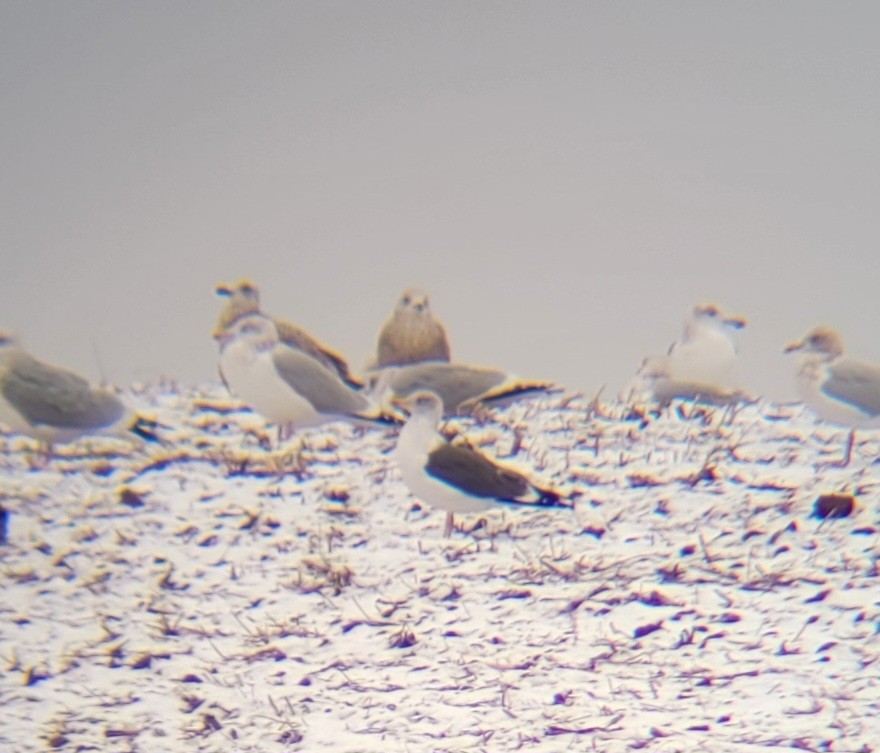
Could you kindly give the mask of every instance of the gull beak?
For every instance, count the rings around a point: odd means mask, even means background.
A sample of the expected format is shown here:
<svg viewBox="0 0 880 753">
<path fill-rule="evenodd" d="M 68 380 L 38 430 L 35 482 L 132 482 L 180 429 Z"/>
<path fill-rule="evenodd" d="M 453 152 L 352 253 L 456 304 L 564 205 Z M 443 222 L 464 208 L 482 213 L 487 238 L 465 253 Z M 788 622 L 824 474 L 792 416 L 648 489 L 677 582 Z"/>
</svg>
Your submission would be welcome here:
<svg viewBox="0 0 880 753">
<path fill-rule="evenodd" d="M 803 339 L 798 341 L 794 341 L 788 344 L 784 349 L 783 353 L 789 353 L 801 350 L 803 350 L 805 346 Z"/>
<path fill-rule="evenodd" d="M 741 329 L 747 324 L 747 320 L 743 317 L 727 317 L 722 321 L 727 325 L 732 327 L 736 329 Z"/>
</svg>

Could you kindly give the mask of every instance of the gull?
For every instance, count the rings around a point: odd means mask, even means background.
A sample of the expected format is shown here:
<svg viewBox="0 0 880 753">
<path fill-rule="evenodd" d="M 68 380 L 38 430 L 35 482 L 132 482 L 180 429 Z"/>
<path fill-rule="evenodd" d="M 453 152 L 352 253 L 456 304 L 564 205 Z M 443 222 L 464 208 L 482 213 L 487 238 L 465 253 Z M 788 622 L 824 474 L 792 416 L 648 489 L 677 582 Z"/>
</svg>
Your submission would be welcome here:
<svg viewBox="0 0 880 753">
<path fill-rule="evenodd" d="M 723 384 L 732 377 L 736 370 L 737 350 L 733 337 L 734 332 L 744 327 L 747 321 L 741 317 L 726 315 L 715 303 L 697 303 L 686 318 L 680 337 L 669 349 L 667 363 L 674 377 L 694 382 L 715 383 Z"/>
<path fill-rule="evenodd" d="M 338 374 L 310 355 L 281 341 L 275 323 L 264 314 L 252 313 L 240 318 L 217 335 L 221 349 L 219 365 L 221 374 L 230 391 L 271 422 L 278 424 L 280 436 L 293 429 L 310 427 L 340 419 L 356 421 L 393 423 L 392 419 L 379 412 L 365 396 L 344 383 Z"/>
<path fill-rule="evenodd" d="M 745 318 L 726 315 L 715 303 L 698 303 L 691 310 L 685 320 L 681 334 L 664 356 L 651 356 L 644 361 L 637 375 L 649 385 L 656 400 L 664 405 L 674 397 L 689 397 L 716 404 L 729 404 L 747 397 L 739 388 L 740 377 L 737 349 L 733 338 L 734 332 L 745 326 Z"/>
<path fill-rule="evenodd" d="M 656 402 L 663 408 L 669 405 L 673 399 L 682 399 L 717 406 L 730 406 L 753 399 L 743 390 L 707 382 L 700 382 L 676 377 L 670 365 L 668 356 L 648 356 L 643 362 L 638 372 L 638 378 L 648 386 Z"/>
<path fill-rule="evenodd" d="M 50 456 L 54 443 L 66 443 L 88 434 L 127 436 L 126 432 L 149 441 L 158 441 L 153 431 L 158 424 L 134 413 L 110 390 L 94 386 L 77 374 L 39 360 L 23 349 L 12 334 L 0 332 L 0 420 L 14 432 L 30 436 L 44 445 L 46 457 Z"/>
<path fill-rule="evenodd" d="M 374 373 L 367 381 L 367 388 L 375 400 L 384 405 L 406 398 L 416 392 L 425 390 L 433 392 L 441 398 L 444 415 L 450 415 L 481 404 L 504 401 L 539 392 L 545 393 L 557 388 L 552 382 L 520 380 L 498 369 L 441 362 L 425 362 L 400 366 L 390 366 Z"/>
<path fill-rule="evenodd" d="M 856 429 L 880 427 L 880 366 L 845 356 L 843 341 L 839 334 L 829 327 L 816 326 L 802 340 L 790 343 L 785 349 L 786 353 L 802 353 L 796 377 L 796 381 L 802 400 L 822 419 L 846 426 L 850 429 L 841 466 L 847 466 L 851 458 Z"/>
<path fill-rule="evenodd" d="M 450 348 L 444 326 L 432 316 L 427 293 L 417 288 L 408 288 L 403 292 L 391 316 L 381 329 L 378 341 L 376 367 L 381 368 L 389 366 L 429 361 L 450 361 Z"/>
<path fill-rule="evenodd" d="M 360 387 L 361 383 L 351 375 L 348 364 L 342 356 L 329 347 L 321 343 L 300 327 L 293 323 L 285 320 L 272 318 L 281 341 L 290 347 L 304 352 L 332 371 L 336 372 L 341 379 L 352 387 Z M 243 279 L 232 285 L 222 283 L 217 286 L 215 291 L 218 295 L 227 299 L 221 311 L 213 334 L 215 339 L 242 317 L 254 313 L 261 313 L 259 288 L 251 280 Z"/>
<path fill-rule="evenodd" d="M 404 483 L 414 495 L 430 505 L 448 511 L 443 535 L 448 538 L 454 526 L 454 513 L 480 511 L 496 505 L 523 506 L 546 508 L 573 508 L 572 502 L 556 491 L 537 486 L 519 472 L 501 465 L 469 447 L 450 444 L 437 430 L 443 409 L 441 400 L 436 394 L 420 390 L 401 403 L 411 410 L 410 416 L 399 435 L 395 455 Z"/>
</svg>

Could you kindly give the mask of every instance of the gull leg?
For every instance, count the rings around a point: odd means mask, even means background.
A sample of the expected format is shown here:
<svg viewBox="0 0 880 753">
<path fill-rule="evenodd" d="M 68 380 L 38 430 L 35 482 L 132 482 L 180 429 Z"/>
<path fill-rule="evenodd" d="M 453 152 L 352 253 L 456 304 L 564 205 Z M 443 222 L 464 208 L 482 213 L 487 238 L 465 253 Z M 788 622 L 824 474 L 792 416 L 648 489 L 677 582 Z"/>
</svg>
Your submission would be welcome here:
<svg viewBox="0 0 880 753">
<path fill-rule="evenodd" d="M 32 469 L 45 469 L 54 456 L 52 442 L 48 440 L 38 440 L 37 447 L 27 462 Z"/>
<path fill-rule="evenodd" d="M 447 513 L 444 531 L 444 538 L 449 538 L 453 530 L 454 524 L 454 516 L 452 512 L 447 512 Z"/>
<path fill-rule="evenodd" d="M 288 422 L 277 425 L 277 442 L 279 447 L 293 435 L 293 426 Z"/>
<path fill-rule="evenodd" d="M 720 425 L 732 425 L 736 416 L 739 407 L 736 402 L 732 402 L 725 408 Z"/>
<path fill-rule="evenodd" d="M 843 460 L 841 464 L 844 467 L 848 466 L 850 462 L 855 438 L 855 429 L 851 429 L 848 436 Z"/>
<path fill-rule="evenodd" d="M 279 447 L 277 451 L 268 454 L 268 463 L 273 472 L 280 476 L 290 472 L 294 473 L 298 473 L 302 472 L 306 465 L 303 458 L 304 448 L 306 445 L 306 437 L 300 437 L 298 441 L 288 450 L 283 450 Z"/>
</svg>

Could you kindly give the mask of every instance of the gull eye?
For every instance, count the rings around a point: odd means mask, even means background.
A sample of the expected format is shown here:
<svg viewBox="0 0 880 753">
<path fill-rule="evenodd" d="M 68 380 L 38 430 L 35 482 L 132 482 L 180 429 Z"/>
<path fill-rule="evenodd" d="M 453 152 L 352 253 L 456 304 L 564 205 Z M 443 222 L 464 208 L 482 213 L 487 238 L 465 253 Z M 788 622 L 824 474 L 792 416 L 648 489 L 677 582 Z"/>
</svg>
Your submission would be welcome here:
<svg viewBox="0 0 880 753">
<path fill-rule="evenodd" d="M 409 296 L 405 295 L 401 300 L 401 302 L 404 306 L 408 306 L 411 304 L 411 300 Z"/>
</svg>

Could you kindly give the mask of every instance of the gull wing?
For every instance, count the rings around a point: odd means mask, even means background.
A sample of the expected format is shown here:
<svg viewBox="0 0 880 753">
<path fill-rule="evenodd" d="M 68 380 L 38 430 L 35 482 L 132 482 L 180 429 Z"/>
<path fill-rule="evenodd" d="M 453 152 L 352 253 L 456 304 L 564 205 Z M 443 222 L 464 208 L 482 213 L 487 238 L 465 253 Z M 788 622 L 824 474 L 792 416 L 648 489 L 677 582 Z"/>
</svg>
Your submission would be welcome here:
<svg viewBox="0 0 880 753">
<path fill-rule="evenodd" d="M 850 405 L 869 417 L 880 416 L 880 366 L 851 359 L 841 359 L 829 365 L 828 378 L 821 386 L 821 390 L 827 395 Z"/>
<path fill-rule="evenodd" d="M 45 364 L 29 356 L 24 356 L 14 361 L 3 375 L 0 390 L 8 403 L 32 425 L 42 424 L 60 428 L 93 429 L 109 425 L 121 418 L 125 411 L 123 404 L 114 396 L 107 392 L 93 389 L 85 379 L 69 371 Z"/>
<path fill-rule="evenodd" d="M 345 383 L 354 388 L 358 388 L 363 385 L 351 374 L 348 364 L 340 354 L 312 337 L 307 331 L 290 321 L 279 319 L 273 319 L 281 341 L 293 348 L 302 351 L 316 360 L 331 371 L 336 373 Z"/>
<path fill-rule="evenodd" d="M 501 467 L 471 448 L 444 443 L 428 454 L 426 472 L 431 476 L 469 495 L 482 498 L 513 501 L 529 492 L 530 484 L 526 479 L 514 471 Z"/>
<path fill-rule="evenodd" d="M 318 412 L 327 414 L 346 415 L 357 414 L 369 408 L 370 404 L 364 396 L 348 387 L 336 374 L 305 353 L 283 345 L 273 350 L 273 362 L 279 374 L 296 392 L 313 405 Z"/>
<path fill-rule="evenodd" d="M 433 392 L 441 398 L 444 408 L 444 414 L 452 414 L 463 403 L 475 400 L 502 384 L 506 378 L 506 373 L 497 370 L 437 362 L 428 362 L 400 367 L 391 382 L 394 393 L 400 398 L 404 398 L 417 391 L 426 390 Z"/>
</svg>

